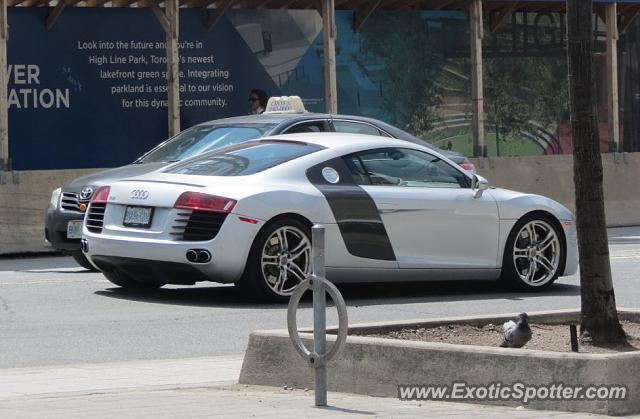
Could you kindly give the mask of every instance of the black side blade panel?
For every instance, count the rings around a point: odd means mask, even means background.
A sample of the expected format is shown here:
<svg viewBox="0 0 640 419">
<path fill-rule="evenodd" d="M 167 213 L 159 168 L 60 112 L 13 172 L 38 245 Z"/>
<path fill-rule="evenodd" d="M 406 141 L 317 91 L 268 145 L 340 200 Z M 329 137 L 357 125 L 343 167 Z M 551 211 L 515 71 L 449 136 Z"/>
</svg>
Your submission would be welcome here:
<svg viewBox="0 0 640 419">
<path fill-rule="evenodd" d="M 396 261 L 396 258 L 385 227 L 383 223 L 374 200 L 365 190 L 355 183 L 349 170 L 341 158 L 336 158 L 309 168 L 306 173 L 309 180 L 325 197 L 333 213 L 348 251 L 355 256 L 372 259 Z M 327 181 L 322 174 L 322 170 L 327 167 L 331 167 L 339 173 L 339 181 L 334 184 Z"/>
</svg>

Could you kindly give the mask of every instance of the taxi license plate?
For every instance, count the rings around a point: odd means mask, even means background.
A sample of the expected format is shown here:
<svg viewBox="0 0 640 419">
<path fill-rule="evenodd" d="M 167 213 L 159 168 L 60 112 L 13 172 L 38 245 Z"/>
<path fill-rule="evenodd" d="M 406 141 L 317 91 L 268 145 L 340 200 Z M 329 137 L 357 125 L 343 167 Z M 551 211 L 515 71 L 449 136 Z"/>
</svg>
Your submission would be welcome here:
<svg viewBox="0 0 640 419">
<path fill-rule="evenodd" d="M 147 207 L 127 206 L 125 210 L 124 218 L 123 222 L 123 226 L 127 227 L 142 228 L 150 228 L 152 220 L 153 211 L 153 207 Z"/>
<path fill-rule="evenodd" d="M 67 238 L 70 239 L 80 239 L 82 235 L 82 229 L 83 221 L 81 220 L 72 220 L 74 221 L 69 221 L 67 225 Z"/>
</svg>

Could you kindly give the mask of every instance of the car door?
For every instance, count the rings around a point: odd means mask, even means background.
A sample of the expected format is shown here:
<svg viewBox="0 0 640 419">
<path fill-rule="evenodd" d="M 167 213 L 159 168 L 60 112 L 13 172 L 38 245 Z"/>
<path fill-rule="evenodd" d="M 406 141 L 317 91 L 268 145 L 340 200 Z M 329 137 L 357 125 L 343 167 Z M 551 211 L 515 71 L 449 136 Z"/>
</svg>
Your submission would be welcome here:
<svg viewBox="0 0 640 419">
<path fill-rule="evenodd" d="M 375 202 L 387 231 L 400 268 L 495 268 L 497 264 L 499 229 L 497 204 L 490 194 L 483 194 L 478 199 L 470 187 L 470 179 L 459 170 L 437 156 L 411 148 L 383 148 L 356 153 L 345 158 L 356 180 Z M 353 171 L 354 166 L 361 170 Z"/>
</svg>

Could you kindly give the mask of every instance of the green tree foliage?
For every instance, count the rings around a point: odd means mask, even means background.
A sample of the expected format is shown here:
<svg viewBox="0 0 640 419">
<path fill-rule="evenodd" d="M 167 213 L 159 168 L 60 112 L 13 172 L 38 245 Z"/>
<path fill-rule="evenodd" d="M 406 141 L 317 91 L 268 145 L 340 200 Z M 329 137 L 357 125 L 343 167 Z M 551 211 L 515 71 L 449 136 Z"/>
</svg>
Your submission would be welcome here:
<svg viewBox="0 0 640 419">
<path fill-rule="evenodd" d="M 432 127 L 433 122 L 438 119 L 436 106 L 441 103 L 442 93 L 437 81 L 446 63 L 444 55 L 446 47 L 437 33 L 430 33 L 427 23 L 419 13 L 376 13 L 371 16 L 361 30 L 362 47 L 358 59 L 366 73 L 366 63 L 370 63 L 373 56 L 374 61 L 386 65 L 380 81 L 383 100 L 387 112 L 393 117 L 392 123 L 404 126 L 416 134 L 427 133 Z"/>
</svg>

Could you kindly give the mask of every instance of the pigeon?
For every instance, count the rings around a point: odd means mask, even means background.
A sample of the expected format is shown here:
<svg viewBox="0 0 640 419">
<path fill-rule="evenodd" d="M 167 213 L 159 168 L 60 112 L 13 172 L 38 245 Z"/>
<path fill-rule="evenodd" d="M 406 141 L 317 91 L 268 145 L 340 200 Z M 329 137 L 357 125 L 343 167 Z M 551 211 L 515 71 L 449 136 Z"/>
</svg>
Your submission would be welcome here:
<svg viewBox="0 0 640 419">
<path fill-rule="evenodd" d="M 520 348 L 526 344 L 532 337 L 532 332 L 528 323 L 528 315 L 525 313 L 519 313 L 515 322 L 511 320 L 503 324 L 503 332 L 502 341 L 500 345 L 502 347 Z"/>
</svg>

